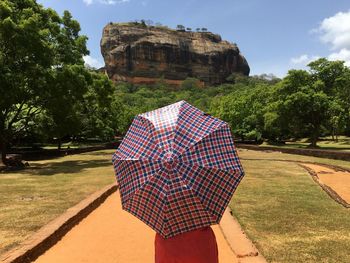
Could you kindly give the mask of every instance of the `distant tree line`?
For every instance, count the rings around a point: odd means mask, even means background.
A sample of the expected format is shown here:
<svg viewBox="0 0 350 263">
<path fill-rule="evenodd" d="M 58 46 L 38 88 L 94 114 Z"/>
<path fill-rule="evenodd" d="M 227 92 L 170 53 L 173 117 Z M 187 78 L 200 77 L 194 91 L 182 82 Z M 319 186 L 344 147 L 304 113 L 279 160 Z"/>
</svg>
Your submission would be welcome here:
<svg viewBox="0 0 350 263">
<path fill-rule="evenodd" d="M 181 86 L 176 88 L 169 86 L 161 79 L 158 84 L 151 86 L 142 85 L 120 84 L 116 87 L 118 96 L 122 100 L 122 104 L 128 109 L 123 121 L 118 122 L 127 124 L 119 130 L 125 132 L 135 114 L 157 108 L 179 100 L 184 99 L 205 111 L 230 123 L 234 134 L 236 138 L 244 141 L 251 140 L 258 142 L 265 140 L 275 143 L 282 143 L 288 140 L 293 140 L 303 138 L 309 138 L 310 146 L 315 147 L 320 136 L 332 135 L 335 141 L 338 135 L 350 136 L 350 69 L 344 65 L 344 61 L 328 61 L 325 57 L 309 63 L 309 70 L 290 70 L 285 78 L 280 79 L 270 74 L 249 77 L 236 73 L 227 78 L 228 83 L 215 87 L 200 87 L 198 80 L 194 78 L 186 79 Z"/>
<path fill-rule="evenodd" d="M 145 27 L 164 27 L 168 28 L 168 27 L 163 25 L 159 22 L 155 22 L 149 19 L 143 19 L 139 20 L 135 20 L 131 23 L 135 23 L 133 24 L 138 25 Z M 176 30 L 181 31 L 187 31 L 191 32 L 192 30 L 192 28 L 188 27 L 186 27 L 183 25 L 180 24 L 176 26 Z M 204 27 L 200 28 L 196 28 L 196 32 L 208 32 L 208 29 Z"/>
<path fill-rule="evenodd" d="M 189 27 L 185 27 L 184 25 L 179 24 L 178 26 L 177 24 L 176 30 L 181 31 L 187 31 L 191 32 L 192 30 L 193 29 Z M 204 28 L 196 28 L 196 32 L 208 32 L 208 29 L 203 27 Z"/>
<path fill-rule="evenodd" d="M 6 154 L 10 148 L 16 145 L 55 142 L 60 149 L 62 141 L 92 138 L 105 142 L 113 140 L 116 135 L 120 136 L 124 135 L 136 114 L 154 109 L 184 99 L 201 109 L 230 123 L 235 137 L 244 140 L 283 142 L 287 140 L 308 137 L 311 145 L 315 147 L 320 136 L 331 135 L 336 140 L 338 135 L 350 135 L 350 69 L 341 61 L 330 61 L 324 58 L 311 62 L 308 70 L 290 70 L 285 78 L 279 79 L 272 75 L 264 75 L 248 77 L 238 74 L 233 74 L 227 78 L 227 83 L 214 87 L 201 87 L 199 80 L 194 78 L 186 78 L 180 87 L 169 86 L 162 76 L 155 85 L 133 85 L 128 83 L 114 84 L 103 74 L 84 66 L 83 56 L 89 53 L 86 47 L 87 37 L 80 34 L 80 26 L 67 10 L 60 17 L 54 10 L 45 8 L 34 0 L 3 0 L 0 4 L 0 147 L 3 164 L 7 163 Z"/>
<path fill-rule="evenodd" d="M 275 142 L 282 142 L 288 139 L 309 138 L 311 146 L 315 146 L 320 136 L 331 135 L 335 140 L 339 134 L 350 136 L 350 69 L 344 65 L 344 61 L 328 61 L 324 57 L 308 64 L 309 70 L 290 70 L 285 78 L 279 81 L 269 79 L 265 82 L 255 78 L 240 78 L 234 85 L 237 89 L 229 94 L 214 98 L 211 107 L 212 113 L 232 124 L 234 133 L 243 140 L 248 139 L 261 140 L 265 139 Z"/>
</svg>

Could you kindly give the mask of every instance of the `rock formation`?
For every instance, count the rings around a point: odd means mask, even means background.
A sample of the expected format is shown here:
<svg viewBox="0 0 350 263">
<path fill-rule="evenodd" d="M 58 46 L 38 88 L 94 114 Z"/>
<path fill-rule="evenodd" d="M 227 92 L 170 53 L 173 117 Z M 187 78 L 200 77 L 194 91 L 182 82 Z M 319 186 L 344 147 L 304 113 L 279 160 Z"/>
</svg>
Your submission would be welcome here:
<svg viewBox="0 0 350 263">
<path fill-rule="evenodd" d="M 233 73 L 238 72 L 248 76 L 250 70 L 247 61 L 241 54 L 237 46 L 221 39 L 219 35 L 208 32 L 189 32 L 173 30 L 166 27 L 147 26 L 135 23 L 110 23 L 104 27 L 101 42 L 101 51 L 104 58 L 106 71 L 109 77 L 116 82 L 121 81 L 126 81 L 134 83 L 156 83 L 161 77 L 170 84 L 179 85 L 186 78 L 191 77 L 199 79 L 202 84 L 209 85 L 219 84 L 225 82 L 227 77 Z"/>
</svg>

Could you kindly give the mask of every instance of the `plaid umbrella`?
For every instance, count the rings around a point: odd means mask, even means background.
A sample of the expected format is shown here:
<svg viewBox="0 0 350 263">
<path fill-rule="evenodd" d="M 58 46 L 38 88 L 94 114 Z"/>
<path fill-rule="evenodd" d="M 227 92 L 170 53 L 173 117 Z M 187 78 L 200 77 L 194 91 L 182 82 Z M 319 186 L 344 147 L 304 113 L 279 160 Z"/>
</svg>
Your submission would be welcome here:
<svg viewBox="0 0 350 263">
<path fill-rule="evenodd" d="M 137 115 L 134 119 L 127 133 L 116 151 L 113 155 L 112 160 L 121 197 L 122 208 L 137 217 L 165 238 L 171 237 L 184 232 L 219 223 L 222 216 L 236 188 L 244 175 L 243 169 L 237 155 L 229 125 L 225 122 L 209 115 L 184 101 L 181 101 L 152 111 Z"/>
</svg>

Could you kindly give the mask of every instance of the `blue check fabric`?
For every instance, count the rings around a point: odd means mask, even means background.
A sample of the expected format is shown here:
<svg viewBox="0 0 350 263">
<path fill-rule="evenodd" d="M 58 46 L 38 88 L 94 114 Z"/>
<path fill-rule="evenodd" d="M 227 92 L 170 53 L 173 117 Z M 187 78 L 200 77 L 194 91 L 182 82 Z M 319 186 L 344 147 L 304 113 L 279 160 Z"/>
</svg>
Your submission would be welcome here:
<svg viewBox="0 0 350 263">
<path fill-rule="evenodd" d="M 237 154 L 230 128 L 227 123 L 203 112 L 185 101 L 178 102 L 152 111 L 137 115 L 134 119 L 129 129 L 118 148 L 112 156 L 112 160 L 119 189 L 123 209 L 129 212 L 166 238 L 203 227 L 219 223 L 221 218 L 237 187 L 244 175 L 244 171 Z"/>
</svg>

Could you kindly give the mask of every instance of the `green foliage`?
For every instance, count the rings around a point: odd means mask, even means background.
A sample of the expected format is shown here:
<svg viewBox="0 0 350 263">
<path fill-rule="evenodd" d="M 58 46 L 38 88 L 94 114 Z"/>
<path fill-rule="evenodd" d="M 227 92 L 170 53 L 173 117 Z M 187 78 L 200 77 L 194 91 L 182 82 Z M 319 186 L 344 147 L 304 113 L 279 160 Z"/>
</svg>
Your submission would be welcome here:
<svg viewBox="0 0 350 263">
<path fill-rule="evenodd" d="M 236 84 L 237 89 L 231 91 L 228 95 L 214 99 L 212 106 L 212 113 L 222 119 L 230 123 L 234 134 L 243 140 L 248 139 L 252 139 L 257 141 L 261 140 L 264 129 L 264 114 L 266 106 L 271 98 L 267 95 L 271 92 L 272 87 L 261 83 L 255 83 L 254 81 L 248 86 L 241 87 L 241 84 Z"/>
<path fill-rule="evenodd" d="M 282 80 L 270 75 L 265 75 L 246 77 L 236 73 L 232 74 L 227 80 L 232 84 L 225 86 L 228 93 L 221 97 L 214 98 L 211 107 L 214 114 L 230 123 L 236 136 L 239 136 L 242 140 L 251 139 L 258 141 L 262 138 L 272 141 L 282 141 L 289 138 L 295 138 L 310 137 L 311 146 L 315 146 L 320 135 L 330 134 L 334 136 L 350 131 L 349 103 L 350 99 L 350 70 L 340 61 L 329 61 L 325 59 L 319 59 L 309 64 L 311 71 L 301 70 L 290 70 L 286 77 Z"/>
<path fill-rule="evenodd" d="M 0 148 L 2 152 L 2 160 L 6 165 L 6 149 L 15 139 L 25 137 L 29 135 L 44 138 L 57 137 L 60 147 L 60 138 L 69 135 L 89 135 L 99 136 L 104 139 L 111 138 L 117 130 L 116 123 L 111 114 L 118 115 L 122 108 L 113 94 L 113 86 L 106 76 L 92 72 L 84 67 L 83 56 L 89 53 L 86 47 L 87 36 L 80 35 L 80 24 L 74 20 L 69 12 L 65 11 L 61 18 L 54 10 L 45 8 L 33 0 L 19 1 L 3 0 L 0 4 L 0 91 L 1 95 L 0 100 Z"/>
<path fill-rule="evenodd" d="M 187 78 L 182 82 L 181 87 L 181 89 L 184 90 L 194 90 L 199 88 L 200 86 L 201 85 L 199 80 L 195 78 Z"/>
<path fill-rule="evenodd" d="M 184 31 L 185 30 L 185 26 L 184 26 L 180 24 L 178 25 L 177 25 L 176 29 L 180 31 Z"/>
<path fill-rule="evenodd" d="M 310 71 L 302 70 L 290 70 L 284 79 L 280 79 L 272 75 L 264 75 L 248 77 L 238 74 L 232 74 L 228 79 L 229 83 L 214 87 L 201 87 L 197 79 L 187 78 L 180 87 L 170 87 L 162 77 L 157 84 L 152 86 L 137 86 L 129 84 L 122 84 L 117 87 L 117 93 L 127 111 L 122 122 L 130 124 L 133 116 L 139 113 L 157 108 L 184 99 L 205 111 L 230 123 L 234 135 L 242 140 L 254 140 L 259 142 L 265 139 L 270 141 L 279 142 L 290 139 L 309 137 L 311 146 L 315 146 L 319 136 L 328 135 L 336 136 L 345 132 L 349 118 L 350 101 L 349 97 L 350 72 L 342 62 L 332 62 L 322 59 L 311 64 Z"/>
</svg>

